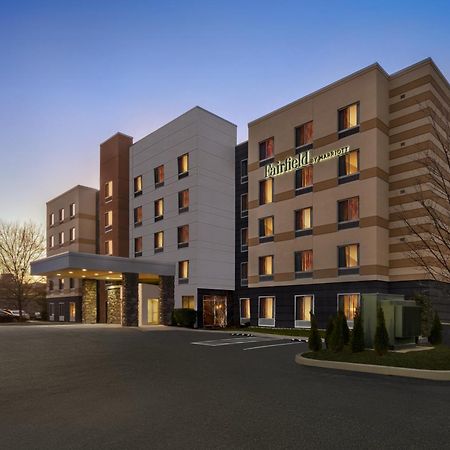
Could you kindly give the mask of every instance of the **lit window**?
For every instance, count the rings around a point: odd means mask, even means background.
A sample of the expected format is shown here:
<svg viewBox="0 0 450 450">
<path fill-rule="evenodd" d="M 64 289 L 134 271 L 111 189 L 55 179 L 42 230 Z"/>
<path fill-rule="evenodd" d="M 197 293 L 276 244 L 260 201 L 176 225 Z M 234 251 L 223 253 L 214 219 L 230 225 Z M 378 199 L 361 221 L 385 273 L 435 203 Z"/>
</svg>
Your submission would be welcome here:
<svg viewBox="0 0 450 450">
<path fill-rule="evenodd" d="M 73 228 L 70 228 L 69 234 L 69 238 L 71 242 L 75 241 L 76 237 L 76 231 L 75 227 L 71 227 Z"/>
<path fill-rule="evenodd" d="M 263 180 L 260 181 L 259 197 L 260 199 L 259 204 L 262 205 L 270 203 L 274 202 L 273 201 L 273 193 L 274 185 L 272 177 L 267 179 Z"/>
<path fill-rule="evenodd" d="M 64 231 L 61 231 L 59 234 L 59 245 L 63 245 L 65 241 L 65 235 Z"/>
<path fill-rule="evenodd" d="M 159 232 L 154 233 L 154 252 L 156 253 L 161 252 L 163 251 L 164 241 L 164 233 L 163 231 L 159 231 Z"/>
<path fill-rule="evenodd" d="M 187 282 L 189 278 L 189 263 L 188 259 L 183 261 L 179 261 L 178 266 L 178 273 L 179 283 L 183 282 Z"/>
<path fill-rule="evenodd" d="M 246 262 L 242 262 L 241 265 L 241 270 L 240 274 L 241 278 L 241 285 L 243 286 L 247 285 L 248 281 L 248 263 Z"/>
<path fill-rule="evenodd" d="M 313 166 L 309 165 L 302 168 L 296 171 L 295 176 L 295 184 L 296 194 L 307 192 L 309 192 L 312 190 L 313 180 Z"/>
<path fill-rule="evenodd" d="M 241 161 L 241 183 L 245 183 L 248 182 L 248 161 L 249 160 L 245 159 Z"/>
<path fill-rule="evenodd" d="M 246 193 L 241 195 L 241 217 L 247 217 L 248 215 L 248 193 L 247 195 Z"/>
<path fill-rule="evenodd" d="M 162 220 L 164 215 L 164 201 L 161 197 L 161 199 L 159 199 L 154 202 L 154 207 L 155 221 Z"/>
<path fill-rule="evenodd" d="M 298 327 L 304 325 L 308 325 L 302 322 L 311 322 L 311 312 L 314 313 L 314 297 L 311 295 L 297 295 L 293 298 L 295 298 L 295 326 Z"/>
<path fill-rule="evenodd" d="M 295 129 L 295 144 L 296 148 L 307 145 L 311 144 L 313 141 L 313 121 L 310 121 L 296 128 Z"/>
<path fill-rule="evenodd" d="M 248 228 L 242 228 L 241 231 L 241 251 L 247 251 L 248 249 Z"/>
<path fill-rule="evenodd" d="M 113 241 L 111 240 L 106 240 L 105 243 L 105 254 L 108 255 L 112 255 L 113 253 Z"/>
<path fill-rule="evenodd" d="M 65 212 L 64 208 L 61 208 L 59 211 L 59 221 L 62 222 L 64 221 L 65 217 Z"/>
<path fill-rule="evenodd" d="M 359 244 L 352 244 L 338 247 L 338 263 L 339 269 L 343 269 L 347 271 L 350 269 L 354 269 L 359 267 Z"/>
<path fill-rule="evenodd" d="M 142 255 L 142 237 L 136 237 L 134 240 L 134 253 L 135 257 L 143 256 Z"/>
<path fill-rule="evenodd" d="M 269 280 L 273 279 L 273 255 L 269 255 L 265 256 L 259 257 L 259 272 L 260 280 Z"/>
<path fill-rule="evenodd" d="M 53 248 L 55 245 L 55 238 L 52 234 L 52 236 L 50 236 L 49 243 L 50 248 Z"/>
<path fill-rule="evenodd" d="M 338 294 L 338 310 L 343 311 L 345 316 L 348 321 L 353 322 L 355 314 L 357 310 L 360 306 L 360 294 L 356 293 L 354 294 Z M 350 322 L 349 325 L 353 325 Z"/>
<path fill-rule="evenodd" d="M 354 222 L 359 220 L 359 197 L 354 197 L 344 200 L 338 201 L 338 219 L 339 223 L 348 222 Z"/>
<path fill-rule="evenodd" d="M 300 236 L 308 234 L 311 234 L 312 230 L 312 207 L 308 207 L 295 211 L 295 226 L 296 236 Z"/>
<path fill-rule="evenodd" d="M 187 190 L 180 191 L 178 194 L 178 203 L 179 213 L 181 213 L 185 212 L 189 210 L 189 189 L 185 189 Z"/>
<path fill-rule="evenodd" d="M 259 234 L 260 242 L 263 242 L 272 241 L 274 236 L 274 220 L 273 216 L 263 218 L 259 219 Z"/>
<path fill-rule="evenodd" d="M 189 225 L 184 225 L 179 227 L 178 228 L 178 234 L 177 232 L 178 240 L 178 248 L 187 247 L 189 246 Z"/>
<path fill-rule="evenodd" d="M 140 175 L 134 178 L 134 196 L 136 197 L 142 194 L 143 187 L 142 176 Z"/>
<path fill-rule="evenodd" d="M 354 176 L 351 178 L 355 178 L 355 175 L 359 174 L 359 151 L 355 150 L 339 157 L 338 163 L 339 169 L 339 174 L 338 172 L 339 177 L 345 177 Z"/>
<path fill-rule="evenodd" d="M 259 158 L 260 162 L 263 162 L 271 160 L 274 156 L 274 138 L 272 137 L 270 138 L 265 140 L 259 143 Z"/>
<path fill-rule="evenodd" d="M 189 173 L 189 154 L 187 153 L 178 157 L 178 178 L 182 178 L 188 175 Z"/>
<path fill-rule="evenodd" d="M 52 212 L 49 216 L 49 226 L 54 226 L 55 222 L 55 214 L 53 213 Z"/>
<path fill-rule="evenodd" d="M 338 131 L 341 132 L 359 126 L 359 103 L 355 103 L 339 110 L 338 113 Z"/>
<path fill-rule="evenodd" d="M 195 309 L 195 301 L 194 296 L 182 296 L 182 308 L 189 309 Z"/>
<path fill-rule="evenodd" d="M 155 187 L 156 188 L 164 185 L 164 165 L 160 165 L 154 169 L 154 173 Z"/>
<path fill-rule="evenodd" d="M 59 286 L 59 290 L 63 290 L 64 288 L 64 280 L 63 278 L 59 278 L 58 281 Z"/>
<path fill-rule="evenodd" d="M 107 201 L 112 199 L 113 191 L 113 181 L 107 181 L 104 186 L 105 188 L 105 200 L 107 200 Z"/>
<path fill-rule="evenodd" d="M 104 214 L 105 224 L 105 228 L 106 230 L 110 230 L 112 228 L 113 220 L 113 213 L 110 209 L 110 211 L 108 211 Z"/>
<path fill-rule="evenodd" d="M 240 298 L 240 319 L 250 319 L 251 315 L 250 308 L 250 299 L 248 298 Z"/>
<path fill-rule="evenodd" d="M 75 203 L 71 203 L 69 207 L 70 217 L 71 218 L 75 217 L 76 213 L 76 207 Z"/>
<path fill-rule="evenodd" d="M 271 297 L 259 297 L 259 302 L 258 325 L 263 326 L 275 326 L 275 297 L 269 296 Z"/>
<path fill-rule="evenodd" d="M 143 215 L 142 210 L 142 206 L 137 206 L 139 207 L 134 208 L 134 227 L 142 225 Z"/>
<path fill-rule="evenodd" d="M 306 274 L 310 275 L 313 269 L 313 250 L 304 250 L 302 251 L 295 252 L 295 273 L 301 277 Z"/>
</svg>

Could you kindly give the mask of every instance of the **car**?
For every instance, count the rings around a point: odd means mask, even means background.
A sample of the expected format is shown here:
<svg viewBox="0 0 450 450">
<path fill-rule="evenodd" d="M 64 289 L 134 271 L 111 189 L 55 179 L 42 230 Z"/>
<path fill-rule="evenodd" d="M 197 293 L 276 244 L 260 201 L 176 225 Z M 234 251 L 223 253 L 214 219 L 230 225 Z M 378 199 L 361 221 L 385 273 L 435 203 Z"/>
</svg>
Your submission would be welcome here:
<svg viewBox="0 0 450 450">
<path fill-rule="evenodd" d="M 0 322 L 12 322 L 16 320 L 15 316 L 10 312 L 7 310 L 0 309 Z"/>
<path fill-rule="evenodd" d="M 17 319 L 21 318 L 20 317 L 20 310 L 6 310 L 8 311 Z M 29 320 L 30 318 L 30 314 L 29 314 L 23 310 L 22 311 L 22 319 Z"/>
</svg>

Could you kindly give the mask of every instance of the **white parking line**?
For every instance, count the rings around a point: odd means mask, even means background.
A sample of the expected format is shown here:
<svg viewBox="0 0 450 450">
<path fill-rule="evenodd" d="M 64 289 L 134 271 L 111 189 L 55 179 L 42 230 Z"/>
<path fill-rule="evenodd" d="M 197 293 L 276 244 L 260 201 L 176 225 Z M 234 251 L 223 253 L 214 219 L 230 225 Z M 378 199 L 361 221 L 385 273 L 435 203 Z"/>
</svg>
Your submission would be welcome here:
<svg viewBox="0 0 450 450">
<path fill-rule="evenodd" d="M 299 344 L 303 342 L 288 342 L 286 343 L 274 344 L 261 346 L 246 348 L 242 349 L 245 351 L 246 350 L 252 350 L 265 348 L 288 345 Z"/>
<path fill-rule="evenodd" d="M 243 338 L 232 338 L 220 339 L 204 341 L 190 342 L 194 345 L 213 346 L 211 347 L 224 346 L 238 344 L 245 344 L 252 343 L 269 341 L 273 341 L 273 338 L 257 337 L 247 337 Z"/>
</svg>

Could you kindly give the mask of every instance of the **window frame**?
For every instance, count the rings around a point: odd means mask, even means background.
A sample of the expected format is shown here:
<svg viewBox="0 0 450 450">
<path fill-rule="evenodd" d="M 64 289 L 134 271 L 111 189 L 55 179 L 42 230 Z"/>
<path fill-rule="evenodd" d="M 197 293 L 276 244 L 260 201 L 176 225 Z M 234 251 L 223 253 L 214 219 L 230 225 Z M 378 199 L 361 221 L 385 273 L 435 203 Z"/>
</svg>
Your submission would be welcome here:
<svg viewBox="0 0 450 450">
<path fill-rule="evenodd" d="M 190 234 L 189 225 L 190 224 L 185 224 L 177 227 L 177 243 L 178 249 L 182 248 L 189 247 L 189 241 L 190 237 L 189 232 Z M 188 240 L 186 241 L 180 241 L 180 231 L 185 227 L 187 227 Z"/>
<path fill-rule="evenodd" d="M 243 286 L 248 286 L 248 261 L 242 261 L 240 264 L 240 285 Z M 243 272 L 242 268 L 244 264 L 247 267 L 246 272 L 247 277 L 246 278 L 242 278 Z"/>
<path fill-rule="evenodd" d="M 178 284 L 186 284 L 189 282 L 190 272 L 190 264 L 188 259 L 184 260 L 182 260 L 178 261 Z M 181 264 L 187 262 L 187 277 L 180 277 L 180 272 Z"/>
<path fill-rule="evenodd" d="M 240 297 L 239 300 L 239 312 L 240 324 L 243 325 L 250 322 L 251 318 L 251 301 L 250 297 Z M 248 306 L 249 316 L 247 317 L 243 317 L 242 314 L 242 302 L 243 300 L 248 301 Z"/>
<path fill-rule="evenodd" d="M 113 211 L 111 210 L 107 210 L 109 211 L 105 211 L 104 215 L 105 225 L 105 232 L 108 232 L 112 230 L 113 222 Z"/>
<path fill-rule="evenodd" d="M 104 193 L 105 191 L 104 199 L 105 203 L 108 203 L 112 201 L 113 195 L 113 182 L 114 181 L 110 180 L 104 183 Z M 106 195 L 109 191 L 110 195 Z"/>
<path fill-rule="evenodd" d="M 160 198 L 155 200 L 154 203 L 154 222 L 156 222 L 164 219 L 164 198 L 162 197 Z M 162 202 L 162 214 L 158 215 L 156 214 L 157 212 L 157 204 L 160 202 Z"/>
<path fill-rule="evenodd" d="M 133 211 L 134 227 L 138 227 L 142 226 L 143 222 L 143 206 L 141 205 L 134 207 Z M 141 220 L 137 220 L 137 211 L 139 211 L 140 209 L 140 212 Z"/>
<path fill-rule="evenodd" d="M 76 203 L 74 202 L 69 205 L 69 215 L 70 219 L 74 218 L 76 215 Z"/>
<path fill-rule="evenodd" d="M 336 311 L 338 312 L 340 311 L 339 306 L 339 298 L 340 296 L 344 296 L 357 295 L 358 297 L 358 308 L 361 308 L 361 293 L 359 292 L 346 292 L 342 293 L 337 293 L 336 302 L 337 300 L 337 307 Z M 353 319 L 348 319 L 350 318 L 346 317 L 348 326 L 352 329 L 354 324 L 354 316 Z M 344 309 L 344 315 L 345 313 L 345 307 Z"/>
<path fill-rule="evenodd" d="M 359 132 L 360 126 L 360 102 L 359 100 L 350 103 L 345 106 L 338 108 L 337 113 L 338 111 L 337 118 L 337 126 L 338 138 L 340 139 L 349 136 L 358 132 Z M 356 105 L 357 109 L 357 124 L 351 127 L 346 128 L 344 129 L 340 129 L 340 112 L 345 110 L 354 105 Z"/>
<path fill-rule="evenodd" d="M 241 227 L 240 232 L 240 244 L 241 252 L 247 252 L 248 250 L 248 227 Z M 247 240 L 246 238 L 247 243 L 244 243 L 243 236 L 244 229 L 247 234 Z"/>
<path fill-rule="evenodd" d="M 249 217 L 248 216 L 248 193 L 242 193 L 240 197 L 240 204 L 241 218 Z M 247 198 L 247 209 L 245 210 L 242 209 L 242 200 L 244 196 Z"/>
<path fill-rule="evenodd" d="M 272 281 L 274 278 L 275 271 L 274 262 L 274 256 L 275 255 L 272 254 L 268 255 L 263 255 L 258 257 L 258 269 L 259 281 Z M 272 273 L 270 274 L 262 274 L 261 271 L 261 261 L 263 258 L 267 258 L 269 257 L 273 258 L 272 259 L 272 265 L 271 263 L 272 269 Z"/>
<path fill-rule="evenodd" d="M 155 232 L 154 233 L 154 237 L 153 241 L 154 249 L 154 253 L 160 253 L 164 251 L 164 230 L 160 230 Z M 162 236 L 162 246 L 160 247 L 156 247 L 157 239 L 157 235 L 158 235 L 161 234 Z"/>
<path fill-rule="evenodd" d="M 314 183 L 313 179 L 314 175 L 314 168 L 312 164 L 309 165 L 305 166 L 304 166 L 296 170 L 294 176 L 294 186 L 295 196 L 300 195 L 312 192 Z M 300 178 L 302 173 L 305 168 L 312 170 L 312 181 L 310 185 L 304 186 L 297 186 L 297 180 L 299 176 Z"/>
<path fill-rule="evenodd" d="M 69 230 L 69 242 L 75 242 L 76 238 L 76 229 L 75 227 L 71 227 Z"/>
<path fill-rule="evenodd" d="M 270 242 L 274 241 L 275 231 L 275 224 L 274 215 L 270 215 L 258 219 L 258 232 L 259 242 L 261 243 Z M 264 226 L 264 222 L 266 219 L 270 219 L 271 217 L 272 221 L 272 235 L 261 235 L 261 231 Z"/>
<path fill-rule="evenodd" d="M 266 165 L 274 160 L 275 150 L 275 142 L 274 135 L 263 140 L 258 143 L 258 156 L 259 166 L 261 167 Z M 261 156 L 261 145 L 269 141 L 272 138 L 273 155 L 262 159 Z M 267 152 L 267 147 L 266 149 L 266 154 Z"/>
<path fill-rule="evenodd" d="M 143 177 L 142 175 L 138 175 L 134 177 L 133 182 L 133 187 L 134 197 L 137 197 L 143 194 Z M 140 190 L 139 187 L 137 184 L 138 180 L 140 180 Z"/>
<path fill-rule="evenodd" d="M 301 151 L 305 151 L 313 148 L 314 139 L 312 137 L 311 142 L 310 142 L 303 144 L 297 145 L 297 130 L 299 130 L 309 123 L 312 123 L 313 130 L 312 135 L 313 137 L 314 133 L 314 120 L 312 119 L 299 125 L 294 128 L 294 148 L 296 149 L 296 153 L 300 152 Z"/>
<path fill-rule="evenodd" d="M 248 158 L 247 158 L 240 160 L 240 183 L 243 184 L 248 183 Z M 246 164 L 246 175 L 243 175 L 243 171 L 242 168 L 244 161 Z"/>
<path fill-rule="evenodd" d="M 261 206 L 269 204 L 274 203 L 274 179 L 275 178 L 271 177 L 269 178 L 265 178 L 259 181 L 259 206 Z M 266 192 L 265 184 L 269 182 L 270 180 L 271 184 L 271 200 L 269 201 L 264 201 L 263 203 L 262 192 Z"/>
<path fill-rule="evenodd" d="M 263 296 L 258 296 L 258 326 L 265 327 L 275 327 L 276 319 L 276 296 L 274 295 L 261 295 Z M 262 318 L 260 317 L 261 313 L 261 299 L 263 299 L 264 298 L 272 298 L 273 300 L 273 306 L 272 304 L 273 312 L 273 318 Z"/>
<path fill-rule="evenodd" d="M 142 236 L 138 236 L 134 238 L 134 255 L 135 257 L 139 257 L 142 256 L 143 252 L 143 238 Z M 137 242 L 140 242 L 140 251 L 138 250 L 137 249 Z"/>
<path fill-rule="evenodd" d="M 346 229 L 350 228 L 359 227 L 360 215 L 360 207 L 359 198 L 360 200 L 359 194 L 355 196 L 346 198 L 345 199 L 337 200 L 337 218 L 338 230 L 342 229 Z M 358 219 L 342 220 L 340 218 L 340 205 L 350 200 L 354 199 L 358 199 Z"/>
<path fill-rule="evenodd" d="M 299 237 L 303 236 L 312 235 L 313 233 L 313 206 L 307 206 L 309 207 L 305 207 L 298 209 L 294 210 L 294 225 L 295 237 Z M 301 214 L 302 212 L 303 211 L 308 209 L 312 210 L 311 211 L 310 214 L 310 221 L 311 223 L 309 228 L 297 228 L 297 214 Z"/>
<path fill-rule="evenodd" d="M 189 157 L 189 152 L 187 152 L 177 157 L 177 167 L 178 179 L 181 179 L 188 176 L 189 174 L 190 166 L 189 162 L 190 158 Z M 185 156 L 187 159 L 187 170 L 180 172 L 180 162 Z"/>
<path fill-rule="evenodd" d="M 190 197 L 189 188 L 185 189 L 181 190 L 183 191 L 178 191 L 178 210 L 179 214 L 189 211 L 190 201 Z M 181 195 L 185 192 L 187 192 L 188 202 L 187 206 L 180 206 L 183 195 Z"/>
<path fill-rule="evenodd" d="M 300 297 L 311 297 L 312 299 L 311 303 L 312 307 L 312 311 L 311 311 L 314 315 L 315 311 L 315 295 L 313 294 L 295 294 L 294 297 L 294 328 L 310 328 L 311 326 L 311 321 L 309 320 L 303 320 L 297 319 L 297 298 Z"/>
<path fill-rule="evenodd" d="M 160 164 L 160 165 L 154 168 L 154 185 L 155 189 L 160 187 L 164 186 L 165 176 L 164 164 Z M 157 182 L 157 177 L 158 171 L 162 166 L 162 180 L 158 180 Z"/>
<path fill-rule="evenodd" d="M 294 270 L 295 278 L 298 279 L 306 278 L 310 278 L 313 276 L 314 264 L 314 253 L 312 248 L 310 249 L 306 249 L 302 250 L 294 251 Z M 297 270 L 297 264 L 296 266 L 297 259 L 297 255 L 300 255 L 305 252 L 311 252 L 312 256 L 312 266 L 310 270 L 306 271 Z"/>
<path fill-rule="evenodd" d="M 338 275 L 348 275 L 359 274 L 360 268 L 360 244 L 358 243 L 352 242 L 354 243 L 350 243 L 337 246 L 338 253 L 337 257 L 338 261 Z M 357 247 L 357 254 L 358 264 L 357 266 L 345 267 L 346 266 L 342 267 L 340 265 L 340 250 L 347 247 L 352 245 L 356 245 Z"/>
<path fill-rule="evenodd" d="M 353 181 L 358 180 L 359 180 L 360 172 L 360 149 L 358 148 L 338 157 L 337 159 L 338 163 L 338 184 L 342 184 Z M 358 153 L 357 154 L 357 161 L 358 171 L 354 173 L 341 175 L 340 172 L 340 168 L 341 166 L 340 161 L 342 161 L 347 156 L 353 153 L 354 152 Z"/>
</svg>

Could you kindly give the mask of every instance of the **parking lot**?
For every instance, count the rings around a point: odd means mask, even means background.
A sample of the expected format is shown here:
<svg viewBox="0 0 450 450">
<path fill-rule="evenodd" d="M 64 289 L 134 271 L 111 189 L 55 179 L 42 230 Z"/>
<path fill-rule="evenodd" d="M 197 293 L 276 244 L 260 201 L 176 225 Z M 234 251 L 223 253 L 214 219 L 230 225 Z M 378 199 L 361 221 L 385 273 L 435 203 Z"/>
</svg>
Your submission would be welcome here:
<svg viewBox="0 0 450 450">
<path fill-rule="evenodd" d="M 339 372 L 300 366 L 294 363 L 294 355 L 306 349 L 306 344 L 270 336 L 242 337 L 223 333 L 165 328 L 126 329 L 112 326 L 60 325 L 40 326 L 0 326 L 0 349 L 2 396 L 0 411 L 1 446 L 6 449 L 151 448 L 233 449 L 298 448 L 446 448 L 449 442 L 448 409 L 450 402 L 450 385 L 445 383 Z"/>
</svg>

